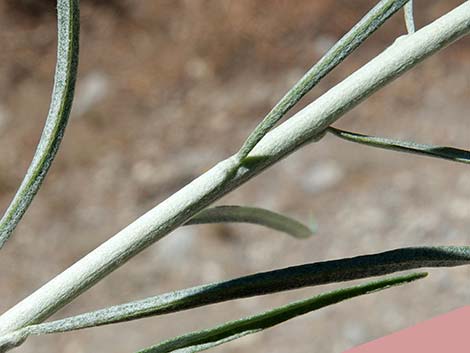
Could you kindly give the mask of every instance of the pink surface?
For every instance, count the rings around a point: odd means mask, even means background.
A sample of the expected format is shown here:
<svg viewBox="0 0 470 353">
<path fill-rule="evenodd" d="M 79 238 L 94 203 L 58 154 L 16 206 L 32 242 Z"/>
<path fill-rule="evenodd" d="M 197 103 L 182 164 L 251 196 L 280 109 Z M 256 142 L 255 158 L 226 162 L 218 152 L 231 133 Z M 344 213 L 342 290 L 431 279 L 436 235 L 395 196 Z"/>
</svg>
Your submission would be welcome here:
<svg viewBox="0 0 470 353">
<path fill-rule="evenodd" d="M 343 353 L 399 353 L 406 352 L 419 353 L 423 352 L 430 353 L 470 353 L 470 305 L 418 324 L 412 327 L 348 350 Z"/>
</svg>

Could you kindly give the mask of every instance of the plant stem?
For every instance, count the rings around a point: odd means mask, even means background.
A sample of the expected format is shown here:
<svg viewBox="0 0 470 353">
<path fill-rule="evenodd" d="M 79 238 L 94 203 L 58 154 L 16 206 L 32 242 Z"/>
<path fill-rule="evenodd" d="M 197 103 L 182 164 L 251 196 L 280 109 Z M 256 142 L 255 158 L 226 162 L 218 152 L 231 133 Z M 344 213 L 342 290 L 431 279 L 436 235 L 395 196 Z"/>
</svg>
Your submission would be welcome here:
<svg viewBox="0 0 470 353">
<path fill-rule="evenodd" d="M 236 157 L 231 157 L 221 162 L 148 212 L 5 313 L 0 318 L 0 337 L 30 324 L 41 322 L 144 249 L 166 235 L 213 202 L 296 150 L 322 135 L 327 127 L 370 95 L 430 55 L 466 34 L 470 31 L 470 1 L 467 1 L 432 23 L 413 34 L 401 37 L 382 53 L 280 126 L 268 133 L 252 151 L 240 167 Z"/>
<path fill-rule="evenodd" d="M 296 104 L 331 71 L 356 49 L 371 35 L 389 18 L 407 3 L 410 0 L 382 0 L 371 10 L 347 33 L 291 88 L 258 125 L 243 144 L 238 154 L 240 161 L 244 159 L 256 145 L 292 107 Z"/>
<path fill-rule="evenodd" d="M 404 13 L 405 23 L 408 34 L 412 34 L 416 31 L 415 26 L 413 8 L 413 0 L 410 0 L 404 7 Z"/>
</svg>

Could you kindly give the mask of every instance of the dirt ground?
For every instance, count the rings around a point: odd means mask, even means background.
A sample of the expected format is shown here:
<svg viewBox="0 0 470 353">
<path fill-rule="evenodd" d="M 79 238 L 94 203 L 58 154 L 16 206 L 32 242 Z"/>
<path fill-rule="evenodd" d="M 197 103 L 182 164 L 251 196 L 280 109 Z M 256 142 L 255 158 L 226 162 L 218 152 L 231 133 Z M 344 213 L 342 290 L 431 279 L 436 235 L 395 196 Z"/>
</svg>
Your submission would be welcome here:
<svg viewBox="0 0 470 353">
<path fill-rule="evenodd" d="M 200 0 L 82 1 L 81 53 L 77 91 L 71 120 L 57 158 L 44 185 L 17 231 L 0 255 L 0 312 L 3 312 L 145 212 L 222 159 L 234 153 L 258 121 L 283 94 L 375 1 Z M 302 149 L 218 202 L 266 207 L 305 221 L 315 218 L 320 230 L 312 239 L 301 241 L 255 226 L 210 225 L 182 228 L 145 251 L 58 313 L 57 318 L 177 289 L 291 265 L 369 253 L 410 245 L 468 245 L 470 222 L 470 173 L 466 165 L 369 148 L 329 137 Z M 430 277 L 416 284 L 368 296 L 320 310 L 260 334 L 249 336 L 218 348 L 213 352 L 299 353 L 340 351 L 468 304 L 470 268 L 430 270 Z M 56 52 L 54 1 L 5 0 L 0 2 L 0 208 L 8 205 L 32 157 L 48 109 Z M 344 116 L 335 126 L 359 132 L 465 148 L 470 144 L 470 40 L 466 38 L 435 55 Z M 212 306 L 168 316 L 72 333 L 29 339 L 17 352 L 32 353 L 131 352 L 181 333 L 252 314 L 335 287 L 331 285 Z M 402 16 L 398 14 L 301 102 L 305 105 L 369 60 L 405 31 Z M 416 0 L 419 28 L 463 1 Z"/>
</svg>

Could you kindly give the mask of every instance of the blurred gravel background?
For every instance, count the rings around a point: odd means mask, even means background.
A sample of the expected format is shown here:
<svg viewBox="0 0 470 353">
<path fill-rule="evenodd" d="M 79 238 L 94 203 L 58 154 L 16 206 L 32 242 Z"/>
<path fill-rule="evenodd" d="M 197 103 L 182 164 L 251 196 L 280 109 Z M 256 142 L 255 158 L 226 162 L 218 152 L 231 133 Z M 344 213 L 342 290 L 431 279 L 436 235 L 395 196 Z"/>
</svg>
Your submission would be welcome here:
<svg viewBox="0 0 470 353">
<path fill-rule="evenodd" d="M 200 0 L 114 1 L 82 0 L 81 52 L 78 85 L 71 121 L 57 158 L 45 184 L 15 234 L 0 256 L 0 311 L 4 311 L 160 201 L 236 150 L 249 132 L 279 98 L 375 1 Z M 468 166 L 363 147 L 328 136 L 319 143 L 304 148 L 219 202 L 226 204 L 256 205 L 279 211 L 308 222 L 313 216 L 319 226 L 318 235 L 304 242 L 254 226 L 202 226 L 182 228 L 141 254 L 61 311 L 57 318 L 175 289 L 290 265 L 375 252 L 404 246 L 468 244 L 470 224 L 470 176 Z M 29 163 L 43 125 L 49 102 L 56 52 L 55 1 L 2 0 L 0 4 L 0 208 L 7 206 Z M 469 268 L 432 270 L 429 278 L 419 283 L 369 296 L 324 309 L 262 333 L 220 347 L 213 352 L 338 352 L 469 303 Z M 336 126 L 360 132 L 466 148 L 470 147 L 470 41 L 465 39 L 439 53 L 347 114 Z M 130 352 L 183 332 L 251 314 L 336 286 L 323 287 L 217 305 L 179 314 L 67 334 L 29 339 L 17 352 L 32 353 Z M 398 14 L 304 100 L 306 104 L 370 59 L 405 31 L 402 17 Z M 419 28 L 463 1 L 417 0 L 417 24 Z"/>
</svg>

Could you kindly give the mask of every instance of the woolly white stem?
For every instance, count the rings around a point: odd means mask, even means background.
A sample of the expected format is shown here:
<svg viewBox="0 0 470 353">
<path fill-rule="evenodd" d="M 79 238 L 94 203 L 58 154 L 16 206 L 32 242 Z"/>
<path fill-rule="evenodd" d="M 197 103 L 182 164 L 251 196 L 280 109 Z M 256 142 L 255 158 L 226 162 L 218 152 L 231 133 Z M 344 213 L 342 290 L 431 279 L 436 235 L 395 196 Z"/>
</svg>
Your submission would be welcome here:
<svg viewBox="0 0 470 353">
<path fill-rule="evenodd" d="M 416 31 L 414 19 L 413 6 L 413 0 L 410 0 L 404 7 L 404 15 L 406 28 L 408 33 L 411 34 L 415 32 Z"/>
<path fill-rule="evenodd" d="M 279 160 L 306 144 L 320 138 L 328 126 L 380 88 L 393 80 L 428 56 L 466 34 L 470 31 L 470 2 L 469 0 L 431 24 L 412 34 L 401 37 L 381 54 L 284 123 L 266 135 L 252 151 L 244 164 L 240 166 L 236 158 L 232 157 L 221 162 L 131 224 L 5 313 L 0 318 L 0 336 L 9 334 L 29 324 L 40 322 L 52 314 L 151 244 L 160 239 L 179 226 L 205 207 Z"/>
</svg>

